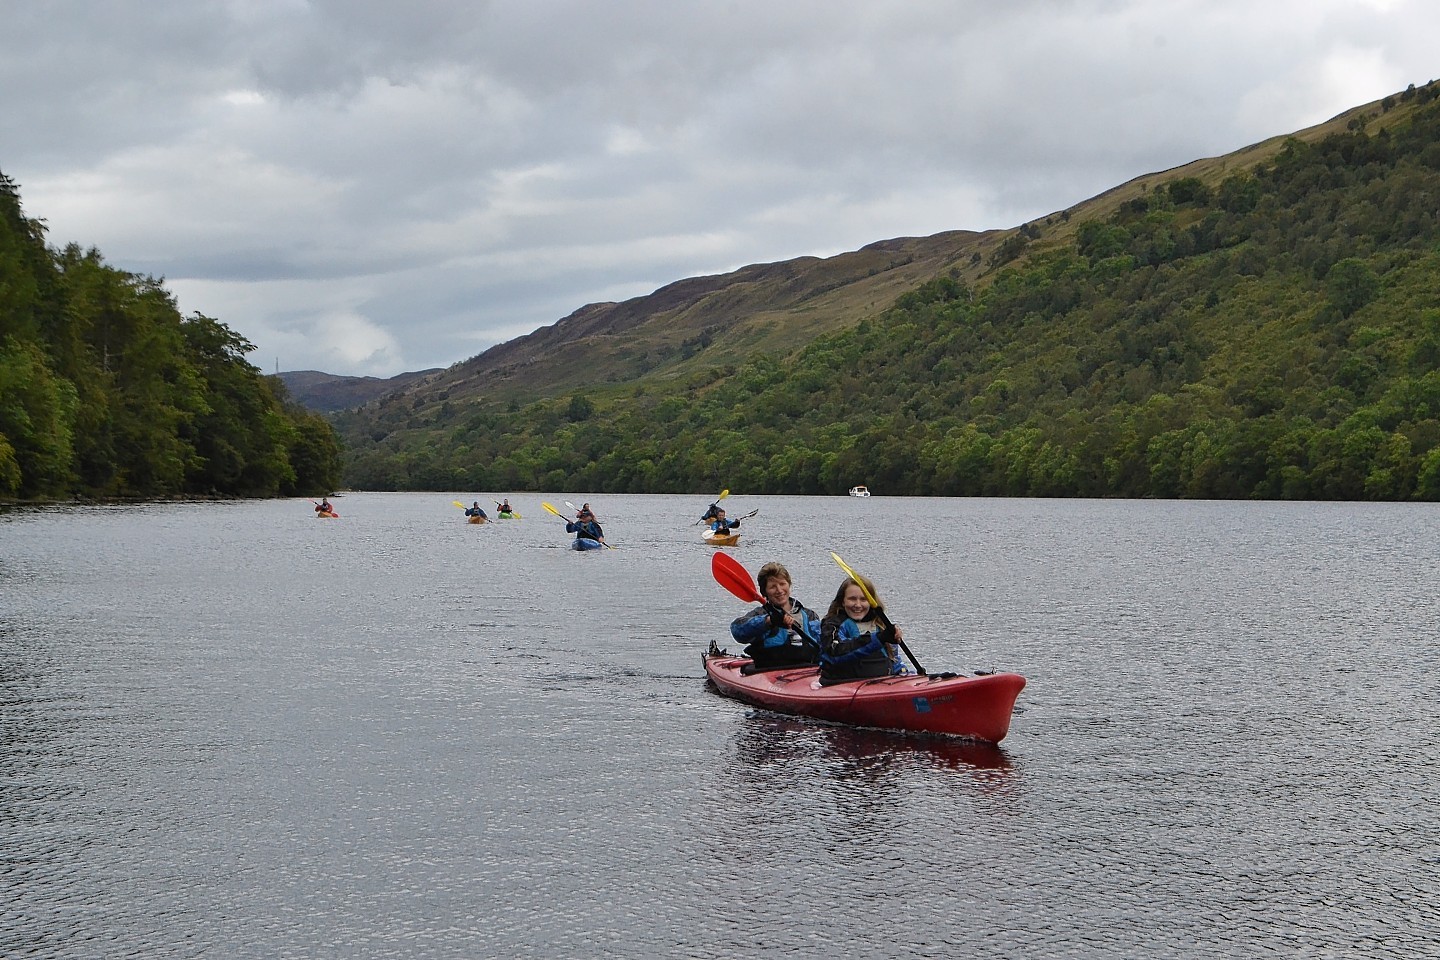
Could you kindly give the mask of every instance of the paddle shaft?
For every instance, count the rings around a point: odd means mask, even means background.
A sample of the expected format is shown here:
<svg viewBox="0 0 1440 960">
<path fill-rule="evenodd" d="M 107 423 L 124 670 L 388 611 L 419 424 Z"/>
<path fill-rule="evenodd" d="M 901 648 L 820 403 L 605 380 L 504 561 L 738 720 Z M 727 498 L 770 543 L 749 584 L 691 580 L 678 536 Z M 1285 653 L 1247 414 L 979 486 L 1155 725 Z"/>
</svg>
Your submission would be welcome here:
<svg viewBox="0 0 1440 960">
<path fill-rule="evenodd" d="M 552 505 L 542 500 L 542 508 L 548 512 L 565 521 L 568 527 L 573 522 L 562 514 Z M 603 546 L 609 549 L 615 549 L 612 545 L 602 539 L 597 541 Z M 573 505 L 566 501 L 567 506 L 574 509 Z"/>
<path fill-rule="evenodd" d="M 875 614 L 881 622 L 882 626 L 894 628 L 894 624 L 880 605 L 876 597 L 872 594 L 859 574 L 847 564 L 835 553 L 831 552 L 832 558 L 842 569 L 861 589 Z M 896 643 L 915 667 L 918 674 L 924 676 L 927 672 L 904 641 L 897 634 Z"/>
<path fill-rule="evenodd" d="M 915 667 L 918 674 L 923 676 L 928 674 L 925 669 L 916 658 L 903 639 L 897 634 L 896 639 L 896 643 L 909 659 Z M 893 623 L 888 617 L 882 607 L 875 611 L 884 626 L 894 627 Z"/>
</svg>

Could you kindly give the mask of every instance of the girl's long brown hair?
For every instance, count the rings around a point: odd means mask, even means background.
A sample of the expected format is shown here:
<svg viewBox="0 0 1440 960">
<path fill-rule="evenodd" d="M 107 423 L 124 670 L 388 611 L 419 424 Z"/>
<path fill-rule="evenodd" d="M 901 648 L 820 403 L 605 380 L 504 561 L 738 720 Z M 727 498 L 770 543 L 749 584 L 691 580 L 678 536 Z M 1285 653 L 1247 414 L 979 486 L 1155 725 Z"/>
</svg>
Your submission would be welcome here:
<svg viewBox="0 0 1440 960">
<path fill-rule="evenodd" d="M 883 611 L 883 603 L 873 583 L 860 574 L 858 578 L 846 577 L 842 582 L 827 612 L 826 617 L 843 619 L 849 616 L 845 610 L 843 602 L 845 593 L 849 587 L 853 585 L 862 587 L 862 592 L 868 592 L 868 597 L 873 597 L 875 601 L 871 606 L 871 617 L 878 611 Z"/>
</svg>

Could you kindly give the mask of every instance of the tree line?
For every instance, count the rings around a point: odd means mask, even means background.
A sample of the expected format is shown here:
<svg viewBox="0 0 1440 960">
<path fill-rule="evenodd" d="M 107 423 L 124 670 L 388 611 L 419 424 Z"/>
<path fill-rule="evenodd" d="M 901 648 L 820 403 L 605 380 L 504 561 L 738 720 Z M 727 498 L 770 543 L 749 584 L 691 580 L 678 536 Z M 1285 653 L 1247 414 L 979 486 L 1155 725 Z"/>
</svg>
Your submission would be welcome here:
<svg viewBox="0 0 1440 960">
<path fill-rule="evenodd" d="M 67 498 L 148 498 L 201 495 L 259 497 L 327 492 L 340 485 L 341 450 L 331 423 L 290 403 L 278 379 L 266 377 L 244 358 L 255 346 L 219 321 L 197 313 L 184 317 L 160 280 L 108 267 L 97 250 L 71 244 L 58 251 L 47 246 L 43 221 L 25 216 L 16 183 L 0 172 L 0 498 L 28 500 Z"/>
</svg>

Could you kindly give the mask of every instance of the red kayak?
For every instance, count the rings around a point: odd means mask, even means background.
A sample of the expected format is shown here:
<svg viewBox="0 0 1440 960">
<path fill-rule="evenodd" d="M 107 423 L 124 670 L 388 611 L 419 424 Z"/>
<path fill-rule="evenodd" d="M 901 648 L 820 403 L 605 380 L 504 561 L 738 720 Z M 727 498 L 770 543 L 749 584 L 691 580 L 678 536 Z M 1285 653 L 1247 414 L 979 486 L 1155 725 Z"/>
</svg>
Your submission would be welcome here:
<svg viewBox="0 0 1440 960">
<path fill-rule="evenodd" d="M 826 686 L 819 685 L 819 666 L 794 667 L 743 674 L 740 669 L 751 662 L 749 658 L 733 656 L 713 646 L 702 658 L 708 678 L 720 694 L 774 711 L 852 725 L 951 735 L 997 744 L 1008 734 L 1015 702 L 1026 683 L 1025 677 L 1011 672 L 969 677 L 953 674 L 909 675 L 850 681 Z"/>
</svg>

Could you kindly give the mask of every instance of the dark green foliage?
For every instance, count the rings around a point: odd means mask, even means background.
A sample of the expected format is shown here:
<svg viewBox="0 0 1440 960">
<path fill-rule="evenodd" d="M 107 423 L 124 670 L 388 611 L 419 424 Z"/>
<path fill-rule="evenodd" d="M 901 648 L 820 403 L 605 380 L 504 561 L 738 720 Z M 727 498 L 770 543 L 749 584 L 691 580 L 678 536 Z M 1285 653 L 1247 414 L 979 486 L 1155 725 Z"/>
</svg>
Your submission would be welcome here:
<svg viewBox="0 0 1440 960">
<path fill-rule="evenodd" d="M 1440 500 L 1440 218 L 1440 108 L 1426 86 L 1387 114 L 1394 124 L 1372 135 L 1361 125 L 1311 144 L 1292 139 L 1273 159 L 1211 187 L 1195 178 L 1175 179 L 1118 206 L 1112 218 L 1078 224 L 1073 244 L 1036 251 L 1035 231 L 1019 231 L 997 249 L 987 284 L 969 287 L 947 276 L 931 280 L 846 332 L 816 340 L 789 358 L 755 355 L 681 384 L 647 380 L 647 390 L 597 390 L 588 395 L 496 410 L 483 404 L 456 412 L 453 422 L 404 433 L 383 406 L 341 422 L 352 443 L 351 483 L 419 488 L 422 476 L 466 476 L 476 488 L 670 492 L 731 488 L 757 493 L 834 494 L 862 482 L 880 494 Z"/>
<path fill-rule="evenodd" d="M 327 492 L 339 486 L 340 450 L 331 424 L 285 402 L 282 387 L 243 359 L 254 346 L 216 320 L 199 315 L 182 319 L 170 294 L 157 281 L 106 267 L 97 250 L 47 249 L 41 224 L 24 217 L 15 184 L 0 174 L 0 497 L 36 499 L 78 496 L 149 497 L 188 495 L 264 496 Z"/>
</svg>

